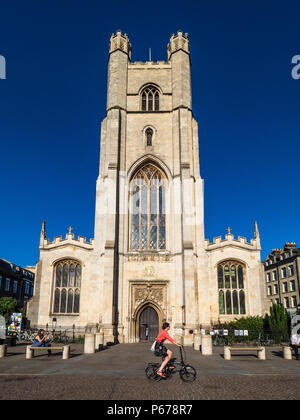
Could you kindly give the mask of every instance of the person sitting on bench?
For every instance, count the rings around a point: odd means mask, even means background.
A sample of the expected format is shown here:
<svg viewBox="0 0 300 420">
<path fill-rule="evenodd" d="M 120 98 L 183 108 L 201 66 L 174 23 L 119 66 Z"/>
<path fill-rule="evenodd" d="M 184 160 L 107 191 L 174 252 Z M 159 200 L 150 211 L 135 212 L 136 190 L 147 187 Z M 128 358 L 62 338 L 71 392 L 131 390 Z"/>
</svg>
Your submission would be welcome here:
<svg viewBox="0 0 300 420">
<path fill-rule="evenodd" d="M 297 333 L 298 334 L 293 334 L 291 337 L 291 348 L 294 349 L 296 358 L 299 362 L 300 358 L 299 352 L 300 346 L 300 338 L 299 329 Z"/>
<path fill-rule="evenodd" d="M 44 330 L 42 329 L 41 328 L 38 332 L 38 333 L 33 342 L 32 347 L 51 347 L 51 345 L 46 341 L 47 339 L 47 335 L 46 335 Z M 48 353 L 48 357 L 51 356 L 51 351 L 49 348 Z"/>
</svg>

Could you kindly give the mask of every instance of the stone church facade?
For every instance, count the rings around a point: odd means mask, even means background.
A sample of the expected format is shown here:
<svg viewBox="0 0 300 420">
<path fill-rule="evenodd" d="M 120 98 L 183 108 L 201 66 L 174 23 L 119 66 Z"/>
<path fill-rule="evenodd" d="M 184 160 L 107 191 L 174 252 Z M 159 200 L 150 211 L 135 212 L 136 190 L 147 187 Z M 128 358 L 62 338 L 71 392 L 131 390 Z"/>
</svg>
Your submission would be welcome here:
<svg viewBox="0 0 300 420">
<path fill-rule="evenodd" d="M 57 327 L 82 332 L 88 328 L 104 332 L 104 340 L 131 343 L 147 339 L 152 340 L 165 320 L 171 323 L 171 334 L 185 344 L 192 344 L 194 333 L 219 321 L 224 322 L 243 316 L 264 315 L 266 302 L 263 269 L 260 257 L 260 238 L 256 223 L 253 238 L 249 243 L 242 237 L 234 238 L 229 229 L 225 239 L 217 238 L 211 243 L 205 239 L 204 229 L 203 181 L 200 175 L 198 139 L 198 126 L 193 116 L 191 84 L 190 49 L 188 36 L 179 31 L 172 36 L 167 47 L 168 61 L 131 62 L 131 46 L 128 36 L 118 31 L 110 39 L 107 94 L 107 111 L 101 127 L 100 169 L 96 188 L 95 237 L 88 243 L 84 237 L 75 238 L 71 228 L 65 238 L 57 236 L 52 243 L 46 236 L 44 222 L 40 238 L 40 258 L 37 264 L 34 296 L 28 306 L 28 316 L 32 326 L 50 328 L 55 320 Z"/>
</svg>

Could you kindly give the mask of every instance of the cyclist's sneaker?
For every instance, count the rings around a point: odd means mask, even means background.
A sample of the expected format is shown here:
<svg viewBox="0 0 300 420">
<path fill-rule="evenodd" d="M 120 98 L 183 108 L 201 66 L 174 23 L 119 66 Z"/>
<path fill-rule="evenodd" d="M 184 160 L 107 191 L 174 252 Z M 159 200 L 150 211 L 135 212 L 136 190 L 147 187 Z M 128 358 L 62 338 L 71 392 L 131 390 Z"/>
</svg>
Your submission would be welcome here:
<svg viewBox="0 0 300 420">
<path fill-rule="evenodd" d="M 157 371 L 157 375 L 161 376 L 162 378 L 166 378 L 166 377 L 164 373 L 160 371 Z"/>
</svg>

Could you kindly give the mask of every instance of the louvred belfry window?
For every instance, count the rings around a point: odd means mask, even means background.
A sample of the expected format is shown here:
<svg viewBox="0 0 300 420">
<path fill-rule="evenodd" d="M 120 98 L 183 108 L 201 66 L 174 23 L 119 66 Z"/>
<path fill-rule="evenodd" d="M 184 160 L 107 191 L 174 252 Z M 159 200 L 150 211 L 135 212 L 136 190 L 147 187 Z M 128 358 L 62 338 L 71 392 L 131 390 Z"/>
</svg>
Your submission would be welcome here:
<svg viewBox="0 0 300 420">
<path fill-rule="evenodd" d="M 162 250 L 166 249 L 166 215 L 165 208 L 167 180 L 163 172 L 154 165 L 150 163 L 142 167 L 134 176 L 130 184 L 130 248 L 133 250 Z"/>
<path fill-rule="evenodd" d="M 143 90 L 141 94 L 141 107 L 142 111 L 146 111 L 150 112 L 159 111 L 159 92 L 157 88 L 151 85 L 150 85 L 143 89 Z"/>
</svg>

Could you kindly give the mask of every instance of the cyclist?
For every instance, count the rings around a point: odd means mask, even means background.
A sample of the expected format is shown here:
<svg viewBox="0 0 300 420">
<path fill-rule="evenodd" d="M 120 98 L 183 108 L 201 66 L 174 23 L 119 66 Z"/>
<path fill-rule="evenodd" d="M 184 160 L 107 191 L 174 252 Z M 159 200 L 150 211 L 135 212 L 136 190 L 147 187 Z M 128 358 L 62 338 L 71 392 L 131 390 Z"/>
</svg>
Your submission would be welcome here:
<svg viewBox="0 0 300 420">
<path fill-rule="evenodd" d="M 170 324 L 166 322 L 162 325 L 162 329 L 159 333 L 156 340 L 155 350 L 155 354 L 164 358 L 162 363 L 159 369 L 158 368 L 157 374 L 164 378 L 166 377 L 164 373 L 163 374 L 163 370 L 172 357 L 172 351 L 168 349 L 164 346 L 164 341 L 167 340 L 181 348 L 181 345 L 176 343 L 174 339 L 169 336 L 168 332 L 170 328 Z"/>
</svg>

